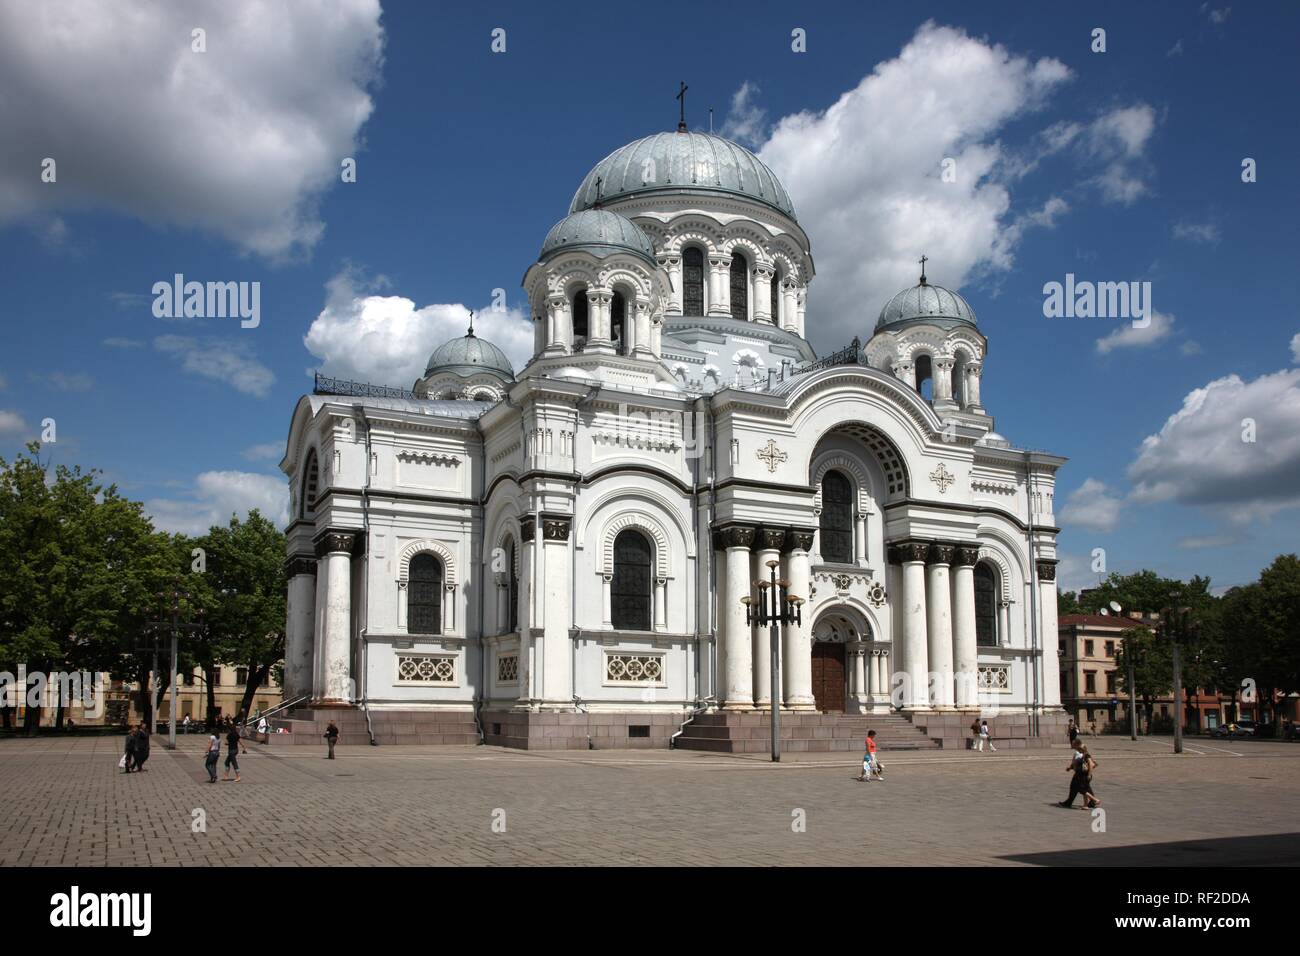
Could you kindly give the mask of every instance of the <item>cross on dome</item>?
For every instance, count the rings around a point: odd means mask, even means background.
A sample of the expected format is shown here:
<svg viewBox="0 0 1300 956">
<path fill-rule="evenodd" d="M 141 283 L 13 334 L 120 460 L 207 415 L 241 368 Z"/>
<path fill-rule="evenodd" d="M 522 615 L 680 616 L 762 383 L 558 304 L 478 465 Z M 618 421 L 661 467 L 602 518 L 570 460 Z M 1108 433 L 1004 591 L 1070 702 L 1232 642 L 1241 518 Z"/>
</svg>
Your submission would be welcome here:
<svg viewBox="0 0 1300 956">
<path fill-rule="evenodd" d="M 920 284 L 923 285 L 927 284 L 927 280 L 925 272 L 925 264 L 928 260 L 928 258 L 924 253 L 919 261 L 921 266 Z"/>
<path fill-rule="evenodd" d="M 679 92 L 676 97 L 680 102 L 680 109 L 678 131 L 683 132 L 687 131 L 687 127 L 684 115 L 685 94 L 689 87 L 681 80 Z"/>
</svg>

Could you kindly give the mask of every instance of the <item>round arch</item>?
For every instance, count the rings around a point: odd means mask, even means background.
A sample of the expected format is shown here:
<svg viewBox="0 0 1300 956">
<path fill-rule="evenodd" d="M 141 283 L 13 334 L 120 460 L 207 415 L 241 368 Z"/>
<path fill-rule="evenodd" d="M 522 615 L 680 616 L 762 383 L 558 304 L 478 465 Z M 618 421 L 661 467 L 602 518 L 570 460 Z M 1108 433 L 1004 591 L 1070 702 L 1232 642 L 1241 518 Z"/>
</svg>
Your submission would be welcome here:
<svg viewBox="0 0 1300 956">
<path fill-rule="evenodd" d="M 401 550 L 399 554 L 397 581 L 402 582 L 409 582 L 409 569 L 412 558 L 421 553 L 429 553 L 439 558 L 443 565 L 444 584 L 449 587 L 457 585 L 456 562 L 452 551 L 440 542 L 430 539 L 425 539 L 407 544 Z"/>
<path fill-rule="evenodd" d="M 607 521 L 599 535 L 599 573 L 612 576 L 614 569 L 614 543 L 619 533 L 630 528 L 640 531 L 651 540 L 654 550 L 654 564 L 656 577 L 665 580 L 672 578 L 671 546 L 669 535 L 659 521 L 644 512 L 628 511 L 614 516 Z"/>
</svg>

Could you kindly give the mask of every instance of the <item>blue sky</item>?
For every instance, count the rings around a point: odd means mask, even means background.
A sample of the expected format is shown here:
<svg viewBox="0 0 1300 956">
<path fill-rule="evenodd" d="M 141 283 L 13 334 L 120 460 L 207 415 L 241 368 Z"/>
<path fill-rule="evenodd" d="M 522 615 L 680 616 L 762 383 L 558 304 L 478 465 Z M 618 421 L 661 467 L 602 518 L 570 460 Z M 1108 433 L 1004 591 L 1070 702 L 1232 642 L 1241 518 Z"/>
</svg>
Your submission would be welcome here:
<svg viewBox="0 0 1300 956">
<path fill-rule="evenodd" d="M 511 311 L 484 319 L 480 331 L 516 355 L 527 337 L 519 279 L 588 168 L 623 142 L 675 125 L 677 82 L 686 80 L 689 124 L 725 132 L 757 150 L 784 179 L 820 270 L 810 290 L 808 329 L 819 352 L 868 335 L 887 295 L 915 281 L 915 258 L 928 253 L 930 280 L 962 289 L 990 340 L 982 398 L 1012 442 L 1069 456 L 1056 496 L 1066 587 L 1088 582 L 1092 549 L 1105 548 L 1108 569 L 1210 574 L 1218 585 L 1243 583 L 1300 537 L 1300 352 L 1295 230 L 1297 207 L 1294 40 L 1300 9 L 1284 3 L 894 4 L 703 4 L 693 8 L 606 5 L 594 24 L 579 5 L 450 5 L 402 2 L 138 4 L 133 23 L 90 0 L 40 7 L 0 0 L 0 88 L 24 93 L 0 100 L 0 261 L 5 315 L 0 351 L 0 454 L 9 457 L 51 417 L 58 425 L 52 460 L 99 467 L 168 528 L 194 530 L 252 504 L 277 514 L 285 497 L 276 466 L 295 399 L 310 388 L 311 368 L 409 386 L 429 351 L 504 288 Z M 1042 286 L 1070 274 L 1094 281 L 1151 281 L 1156 320 L 1140 335 L 1118 319 L 1045 319 Z M 235 319 L 160 319 L 153 316 L 151 287 L 179 273 L 199 281 L 260 281 L 261 324 L 244 330 Z M 344 157 L 357 159 L 357 182 L 339 181 Z M 1257 182 L 1242 183 L 1243 158 L 1257 161 Z M 44 158 L 56 159 L 56 182 L 40 181 Z M 806 30 L 807 53 L 791 50 L 793 29 Z M 943 159 L 955 159 L 956 183 L 941 181 Z M 1105 29 L 1106 52 L 1092 52 L 1094 28 Z M 1241 441 L 1243 418 L 1255 420 L 1255 442 Z M 505 29 L 505 53 L 490 50 L 496 27 Z"/>
</svg>

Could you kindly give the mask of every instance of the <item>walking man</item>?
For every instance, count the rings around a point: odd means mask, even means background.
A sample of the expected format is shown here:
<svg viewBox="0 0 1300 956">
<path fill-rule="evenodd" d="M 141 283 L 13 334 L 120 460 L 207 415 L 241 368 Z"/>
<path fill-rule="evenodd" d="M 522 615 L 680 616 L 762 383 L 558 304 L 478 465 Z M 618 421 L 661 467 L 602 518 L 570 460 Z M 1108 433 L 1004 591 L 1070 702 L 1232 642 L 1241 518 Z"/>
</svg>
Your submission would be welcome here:
<svg viewBox="0 0 1300 956">
<path fill-rule="evenodd" d="M 327 740 L 328 748 L 328 759 L 335 759 L 335 748 L 339 734 L 337 726 L 332 721 L 327 725 L 327 730 L 324 736 Z"/>
<path fill-rule="evenodd" d="M 150 736 L 149 731 L 145 724 L 141 722 L 137 732 L 136 755 L 136 769 L 140 771 L 145 771 L 144 764 L 148 759 L 150 754 Z"/>
<path fill-rule="evenodd" d="M 1077 739 L 1072 744 L 1074 752 L 1066 769 L 1072 774 L 1069 794 L 1066 800 L 1056 804 L 1063 808 L 1072 808 L 1075 797 L 1079 795 L 1083 796 L 1086 808 L 1100 807 L 1101 802 L 1092 791 L 1091 772 L 1098 765 L 1081 739 Z"/>
<path fill-rule="evenodd" d="M 235 782 L 241 782 L 240 773 L 237 760 L 238 752 L 242 751 L 246 754 L 246 749 L 242 744 L 241 736 L 237 726 L 232 725 L 227 732 L 227 754 L 225 762 L 225 769 L 222 780 L 228 781 L 232 766 L 235 774 Z"/>
<path fill-rule="evenodd" d="M 220 746 L 219 729 L 215 727 L 209 737 L 205 760 L 205 766 L 209 774 L 210 782 L 215 784 L 217 780 L 217 766 L 220 754 Z"/>
<path fill-rule="evenodd" d="M 978 749 L 982 752 L 986 744 L 991 752 L 996 752 L 996 748 L 992 745 L 989 727 L 986 720 L 981 720 L 979 726 L 979 742 Z"/>
<path fill-rule="evenodd" d="M 980 733 L 980 728 L 979 719 L 977 718 L 973 720 L 970 729 L 972 734 L 971 745 L 971 750 L 975 750 L 979 749 L 978 744 Z"/>
</svg>

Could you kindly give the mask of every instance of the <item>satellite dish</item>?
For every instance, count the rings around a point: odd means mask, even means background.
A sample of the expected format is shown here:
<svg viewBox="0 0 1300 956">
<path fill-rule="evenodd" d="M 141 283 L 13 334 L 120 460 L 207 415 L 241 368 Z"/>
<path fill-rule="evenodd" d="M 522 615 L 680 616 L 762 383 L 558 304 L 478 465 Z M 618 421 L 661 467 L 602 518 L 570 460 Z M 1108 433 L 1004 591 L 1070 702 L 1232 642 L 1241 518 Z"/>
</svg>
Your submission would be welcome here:
<svg viewBox="0 0 1300 956">
<path fill-rule="evenodd" d="M 1108 603 L 1110 608 L 1114 613 L 1118 614 L 1122 613 L 1122 608 L 1116 601 L 1112 601 Z"/>
<path fill-rule="evenodd" d="M 1099 609 L 1099 613 L 1104 616 L 1110 615 L 1108 609 L 1103 607 Z"/>
</svg>

